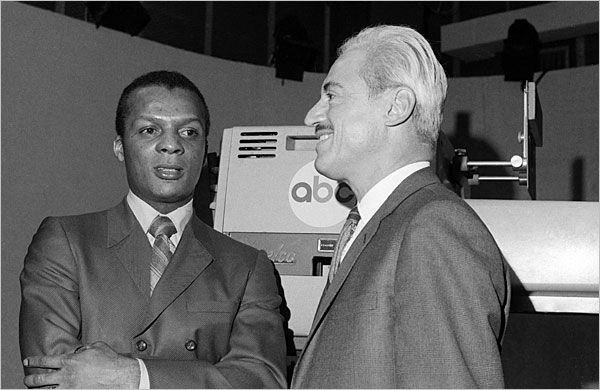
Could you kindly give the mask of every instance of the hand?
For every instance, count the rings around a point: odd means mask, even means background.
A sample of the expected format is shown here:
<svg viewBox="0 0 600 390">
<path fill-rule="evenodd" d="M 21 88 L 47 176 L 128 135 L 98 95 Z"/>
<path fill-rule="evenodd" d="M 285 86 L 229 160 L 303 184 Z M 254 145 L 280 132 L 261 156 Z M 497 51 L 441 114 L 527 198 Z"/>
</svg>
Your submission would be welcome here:
<svg viewBox="0 0 600 390">
<path fill-rule="evenodd" d="M 76 352 L 71 354 L 36 356 L 26 358 L 23 362 L 24 367 L 52 369 L 45 373 L 27 375 L 24 379 L 24 384 L 29 387 L 51 386 L 59 388 L 138 388 L 140 376 L 139 364 L 136 360 L 118 354 L 104 342 L 96 342 L 82 348 L 78 348 Z"/>
</svg>

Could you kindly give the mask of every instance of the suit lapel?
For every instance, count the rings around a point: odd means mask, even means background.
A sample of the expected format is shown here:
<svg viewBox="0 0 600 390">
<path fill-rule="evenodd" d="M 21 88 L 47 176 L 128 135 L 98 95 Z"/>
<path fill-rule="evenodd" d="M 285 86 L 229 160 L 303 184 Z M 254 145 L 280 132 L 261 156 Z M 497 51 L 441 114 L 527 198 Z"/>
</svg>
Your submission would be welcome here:
<svg viewBox="0 0 600 390">
<path fill-rule="evenodd" d="M 148 301 L 150 292 L 149 285 L 149 263 L 152 252 L 150 245 L 136 218 L 127 205 L 125 198 L 120 204 L 108 211 L 107 218 L 107 246 L 112 249 L 115 255 L 123 265 L 140 292 Z"/>
<path fill-rule="evenodd" d="M 150 308 L 145 326 L 146 327 L 152 323 L 199 275 L 215 258 L 214 251 L 206 226 L 201 223 L 195 215 L 194 215 L 184 230 L 182 237 L 176 250 L 173 256 L 155 288 L 150 301 Z"/>
<path fill-rule="evenodd" d="M 390 214 L 410 195 L 424 187 L 432 184 L 439 183 L 439 179 L 435 175 L 429 167 L 418 171 L 412 174 L 408 177 L 397 187 L 369 221 L 356 238 L 352 244 L 342 262 L 332 283 L 324 292 L 316 312 L 306 344 L 307 347 L 313 337 L 316 330 L 320 324 L 326 312 L 334 300 L 337 294 L 347 278 L 351 270 L 366 246 L 371 240 L 377 231 L 382 220 Z"/>
</svg>

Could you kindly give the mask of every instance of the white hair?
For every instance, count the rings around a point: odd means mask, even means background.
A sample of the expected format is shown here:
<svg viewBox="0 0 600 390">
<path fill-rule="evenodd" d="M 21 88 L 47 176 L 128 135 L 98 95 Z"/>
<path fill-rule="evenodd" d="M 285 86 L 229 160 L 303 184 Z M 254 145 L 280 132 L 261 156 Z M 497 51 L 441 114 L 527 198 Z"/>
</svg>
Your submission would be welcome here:
<svg viewBox="0 0 600 390">
<path fill-rule="evenodd" d="M 368 86 L 371 97 L 376 96 L 388 89 L 400 86 L 407 86 L 412 89 L 416 97 L 416 104 L 413 115 L 418 135 L 423 142 L 435 146 L 443 116 L 443 109 L 447 88 L 447 79 L 443 68 L 437 59 L 430 45 L 422 35 L 413 29 L 405 26 L 383 25 L 364 29 L 356 35 L 348 39 L 338 50 L 338 57 L 342 56 L 345 52 L 356 49 L 363 50 L 365 54 L 363 62 L 358 73 Z"/>
</svg>

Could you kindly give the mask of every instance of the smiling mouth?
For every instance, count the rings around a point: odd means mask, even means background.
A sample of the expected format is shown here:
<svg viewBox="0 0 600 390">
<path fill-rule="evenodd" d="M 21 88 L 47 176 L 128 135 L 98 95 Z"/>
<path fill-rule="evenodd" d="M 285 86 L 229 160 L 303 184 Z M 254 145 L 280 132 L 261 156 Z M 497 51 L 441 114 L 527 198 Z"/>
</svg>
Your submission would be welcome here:
<svg viewBox="0 0 600 390">
<path fill-rule="evenodd" d="M 316 134 L 317 138 L 318 136 L 319 141 L 322 141 L 328 139 L 331 135 L 332 137 L 333 131 L 330 129 L 317 129 Z"/>
</svg>

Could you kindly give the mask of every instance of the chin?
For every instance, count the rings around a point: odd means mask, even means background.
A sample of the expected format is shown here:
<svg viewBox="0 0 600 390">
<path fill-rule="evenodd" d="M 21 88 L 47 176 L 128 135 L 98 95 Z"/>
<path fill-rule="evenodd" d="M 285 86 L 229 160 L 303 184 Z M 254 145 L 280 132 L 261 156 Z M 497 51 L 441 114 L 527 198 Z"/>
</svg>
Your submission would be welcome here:
<svg viewBox="0 0 600 390">
<path fill-rule="evenodd" d="M 336 171 L 335 167 L 331 164 L 327 164 L 322 161 L 321 160 L 320 162 L 318 158 L 315 162 L 315 168 L 317 172 L 326 177 L 333 180 L 339 180 L 340 178 Z"/>
<path fill-rule="evenodd" d="M 181 202 L 187 199 L 187 198 L 191 198 L 193 194 L 193 189 L 190 193 L 189 189 L 185 190 L 180 188 L 167 188 L 154 192 L 154 198 L 159 200 L 164 203 L 172 203 Z"/>
</svg>

